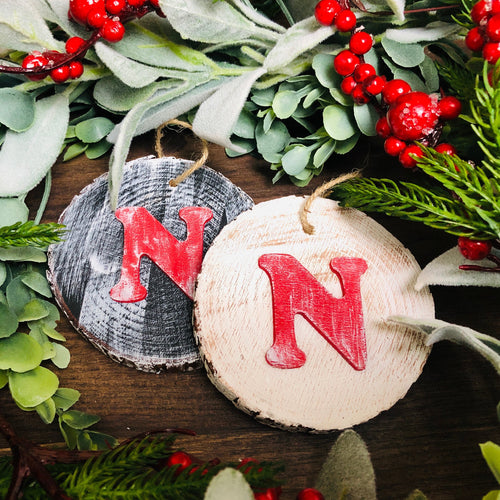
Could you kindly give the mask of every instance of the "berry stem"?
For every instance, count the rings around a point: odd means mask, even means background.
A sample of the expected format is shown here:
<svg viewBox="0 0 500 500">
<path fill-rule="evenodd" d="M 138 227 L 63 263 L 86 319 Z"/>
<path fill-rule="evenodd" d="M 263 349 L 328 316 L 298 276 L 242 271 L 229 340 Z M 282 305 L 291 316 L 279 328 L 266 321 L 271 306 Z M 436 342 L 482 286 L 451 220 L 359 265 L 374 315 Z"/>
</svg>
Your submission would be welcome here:
<svg viewBox="0 0 500 500">
<path fill-rule="evenodd" d="M 99 40 L 102 36 L 100 30 L 95 30 L 90 38 L 83 43 L 76 52 L 67 55 L 67 57 L 61 58 L 58 62 L 54 62 L 49 66 L 43 66 L 35 68 L 24 68 L 21 66 L 10 66 L 0 65 L 0 72 L 5 73 L 30 75 L 42 74 L 46 74 L 50 71 L 66 65 L 73 61 L 81 58 L 85 52 Z"/>
</svg>

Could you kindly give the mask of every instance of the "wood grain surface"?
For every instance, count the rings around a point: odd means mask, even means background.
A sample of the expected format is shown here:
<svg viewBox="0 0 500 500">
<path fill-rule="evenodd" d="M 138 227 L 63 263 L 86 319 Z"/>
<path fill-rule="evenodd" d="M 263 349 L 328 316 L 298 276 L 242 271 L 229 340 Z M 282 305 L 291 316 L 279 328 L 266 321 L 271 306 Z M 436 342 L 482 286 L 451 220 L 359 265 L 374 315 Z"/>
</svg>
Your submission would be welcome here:
<svg viewBox="0 0 500 500">
<path fill-rule="evenodd" d="M 113 362 L 82 338 L 65 319 L 58 326 L 68 339 L 67 346 L 73 355 L 70 367 L 58 373 L 63 387 L 72 387 L 81 391 L 82 397 L 76 408 L 101 415 L 99 430 L 113 434 L 122 439 L 152 428 L 178 426 L 194 429 L 199 436 L 179 439 L 179 444 L 202 459 L 209 459 L 216 456 L 223 460 L 233 460 L 249 456 L 265 460 L 282 460 L 286 465 L 283 500 L 293 500 L 299 489 L 312 485 L 326 456 L 338 433 L 315 435 L 277 430 L 261 424 L 236 408 L 211 383 L 203 370 L 156 374 L 148 374 Z M 431 500 L 479 499 L 490 489 L 498 487 L 480 455 L 478 443 L 490 440 L 500 443 L 500 435 L 496 411 L 500 386 L 498 376 L 490 366 L 475 354 L 458 345 L 444 343 L 434 346 L 420 378 L 396 405 L 355 429 L 365 440 L 372 455 L 379 499 L 403 499 L 416 488 L 420 488 Z M 226 176 L 251 196 L 256 203 L 281 196 L 310 194 L 314 188 L 338 174 L 363 166 L 368 176 L 411 176 L 385 155 L 376 156 L 381 146 L 365 142 L 348 155 L 332 159 L 320 177 L 314 179 L 310 186 L 301 190 L 284 180 L 273 186 L 268 165 L 249 156 L 237 159 L 228 159 L 220 148 L 211 147 L 208 165 Z M 437 318 L 468 326 L 482 332 L 497 335 L 500 291 L 488 288 L 436 287 L 432 287 Z M 60 163 L 53 169 L 53 191 L 44 221 L 56 221 L 75 195 L 95 178 L 107 171 L 107 158 L 92 161 L 77 158 L 68 163 Z M 414 223 L 379 216 L 375 218 L 412 251 L 421 267 L 455 244 L 456 239 Z M 56 426 L 43 425 L 36 414 L 23 412 L 12 403 L 9 392 L 0 391 L 0 409 L 20 434 L 39 443 L 59 443 L 61 439 Z M 170 154 L 185 158 L 194 154 L 191 135 L 176 135 L 166 147 Z M 148 135 L 136 139 L 130 159 L 152 154 L 154 146 L 154 136 Z M 40 188 L 30 198 L 33 208 L 41 195 Z M 0 440 L 0 448 L 7 446 Z"/>
<path fill-rule="evenodd" d="M 429 352 L 421 335 L 387 321 L 388 317 L 395 314 L 433 318 L 434 306 L 429 291 L 415 292 L 414 287 L 419 269 L 410 252 L 379 224 L 360 211 L 339 208 L 333 200 L 317 199 L 310 209 L 310 221 L 316 229 L 312 235 L 304 233 L 299 218 L 304 198 L 289 196 L 261 203 L 243 213 L 223 229 L 205 256 L 195 295 L 195 333 L 207 371 L 214 384 L 240 408 L 262 421 L 278 427 L 316 432 L 348 428 L 372 418 L 398 401 L 420 374 Z M 354 308 L 332 312 L 335 304 L 341 304 L 351 292 L 330 269 L 329 264 L 333 258 L 360 258 L 367 267 L 360 280 L 360 298 L 363 328 L 362 344 L 366 346 L 366 366 L 356 371 L 303 316 L 295 316 L 294 335 L 305 356 L 304 365 L 291 369 L 277 368 L 266 361 L 266 352 L 271 347 L 273 336 L 273 304 L 277 299 L 272 296 L 268 277 L 257 263 L 263 254 L 286 254 L 296 259 L 334 298 L 329 310 L 334 322 L 349 317 Z M 345 346 L 352 342 L 356 324 L 347 324 L 346 337 L 338 339 L 338 346 Z M 286 293 L 280 300 L 292 302 L 291 293 Z M 293 281 L 294 276 L 287 273 L 287 282 Z M 338 325 L 336 331 L 343 333 L 343 327 Z M 318 303 L 315 314 L 322 309 Z"/>
<path fill-rule="evenodd" d="M 172 368 L 186 368 L 199 365 L 199 354 L 193 339 L 192 322 L 192 301 L 171 278 L 148 258 L 142 259 L 140 266 L 140 282 L 148 291 L 146 298 L 133 302 L 116 302 L 110 295 L 110 291 L 120 280 L 124 250 L 124 228 L 110 207 L 107 174 L 96 179 L 74 198 L 59 220 L 68 230 L 66 240 L 49 248 L 49 277 L 58 303 L 78 331 L 99 349 L 117 361 L 151 373 Z M 190 162 L 171 158 L 150 158 L 146 157 L 127 163 L 120 190 L 117 208 L 132 207 L 145 208 L 177 241 L 185 241 L 187 237 L 186 223 L 179 217 L 179 210 L 185 207 L 205 207 L 213 212 L 203 231 L 203 254 L 208 249 L 223 226 L 253 205 L 251 198 L 220 174 L 209 168 L 200 168 L 178 186 L 172 188 L 168 183 L 190 167 Z"/>
</svg>

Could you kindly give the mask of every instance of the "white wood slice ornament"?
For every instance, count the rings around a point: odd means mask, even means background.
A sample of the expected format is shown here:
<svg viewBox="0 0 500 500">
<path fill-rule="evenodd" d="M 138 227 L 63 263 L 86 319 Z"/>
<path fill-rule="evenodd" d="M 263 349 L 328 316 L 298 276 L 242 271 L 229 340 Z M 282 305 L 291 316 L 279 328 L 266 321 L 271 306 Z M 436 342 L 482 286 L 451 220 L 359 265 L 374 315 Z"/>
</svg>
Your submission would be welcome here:
<svg viewBox="0 0 500 500">
<path fill-rule="evenodd" d="M 208 375 L 218 389 L 239 407 L 269 425 L 295 430 L 318 432 L 347 428 L 370 419 L 395 404 L 407 391 L 420 374 L 430 350 L 416 331 L 385 321 L 392 314 L 434 318 L 433 299 L 427 288 L 418 292 L 413 288 L 420 269 L 411 253 L 381 225 L 358 210 L 340 208 L 334 200 L 316 199 L 309 218 L 316 230 L 312 236 L 304 232 L 298 217 L 304 198 L 287 197 L 259 204 L 241 215 L 222 230 L 205 256 L 195 292 L 195 334 Z"/>
<path fill-rule="evenodd" d="M 115 214 L 110 208 L 107 175 L 101 176 L 74 198 L 60 218 L 68 231 L 63 242 L 50 248 L 48 275 L 57 301 L 76 329 L 94 345 L 115 360 L 145 371 L 156 372 L 170 368 L 187 368 L 200 364 L 199 354 L 193 337 L 192 318 L 194 284 L 204 254 L 223 226 L 254 205 L 250 197 L 223 176 L 206 166 L 196 171 L 176 187 L 170 187 L 169 182 L 187 169 L 193 162 L 171 158 L 146 157 L 127 163 L 119 195 L 118 208 Z"/>
</svg>

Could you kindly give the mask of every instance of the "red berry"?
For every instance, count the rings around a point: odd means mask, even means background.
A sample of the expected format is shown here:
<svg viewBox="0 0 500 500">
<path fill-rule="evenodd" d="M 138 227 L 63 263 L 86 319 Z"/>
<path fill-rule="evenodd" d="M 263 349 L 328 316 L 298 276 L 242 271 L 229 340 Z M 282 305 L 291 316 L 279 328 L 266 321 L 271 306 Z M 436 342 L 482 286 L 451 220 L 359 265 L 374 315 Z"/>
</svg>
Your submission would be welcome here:
<svg viewBox="0 0 500 500">
<path fill-rule="evenodd" d="M 391 132 L 387 119 L 384 115 L 377 121 L 376 126 L 376 134 L 383 138 L 386 138 L 390 136 Z"/>
<path fill-rule="evenodd" d="M 251 457 L 247 457 L 243 459 L 240 462 L 237 467 L 243 474 L 247 474 L 249 472 L 256 466 L 260 463 L 255 459 Z M 259 472 L 263 471 L 262 470 L 261 466 L 256 470 Z"/>
<path fill-rule="evenodd" d="M 485 32 L 488 39 L 493 42 L 500 42 L 500 14 L 496 14 L 490 18 L 487 22 Z"/>
<path fill-rule="evenodd" d="M 400 96 L 411 92 L 411 88 L 409 84 L 405 81 L 400 79 L 395 79 L 386 83 L 382 92 L 382 96 L 384 100 L 387 104 L 391 104 Z"/>
<path fill-rule="evenodd" d="M 352 74 L 354 70 L 358 65 L 360 61 L 357 55 L 348 50 L 343 50 L 335 57 L 334 62 L 334 67 L 337 72 L 342 76 L 346 76 Z"/>
<path fill-rule="evenodd" d="M 39 52 L 35 51 L 25 57 L 22 63 L 22 67 L 26 69 L 33 69 L 42 68 L 46 66 L 49 62 L 47 58 Z M 46 77 L 46 73 L 38 73 L 36 74 L 27 74 L 28 78 L 33 81 L 37 81 Z"/>
<path fill-rule="evenodd" d="M 79 49 L 85 44 L 85 40 L 79 37 L 76 36 L 69 38 L 66 43 L 65 46 L 66 53 L 71 54 L 77 53 Z"/>
<path fill-rule="evenodd" d="M 362 55 L 368 52 L 372 48 L 373 42 L 372 36 L 364 31 L 358 31 L 351 36 L 349 43 L 349 47 L 352 52 L 358 55 Z"/>
<path fill-rule="evenodd" d="M 120 41 L 123 37 L 125 33 L 125 29 L 123 25 L 120 21 L 116 20 L 108 19 L 104 24 L 101 30 L 101 33 L 104 39 L 110 42 L 116 42 Z"/>
<path fill-rule="evenodd" d="M 474 5 L 471 10 L 471 17 L 474 23 L 479 25 L 484 20 L 486 20 L 487 16 L 491 13 L 491 2 L 487 2 L 486 0 L 481 0 Z"/>
<path fill-rule="evenodd" d="M 84 70 L 83 64 L 79 61 L 74 60 L 76 61 L 72 61 L 69 65 L 69 77 L 73 79 L 77 79 L 78 78 L 83 74 Z"/>
<path fill-rule="evenodd" d="M 423 152 L 419 146 L 415 144 L 413 144 L 406 147 L 399 155 L 399 160 L 403 167 L 408 168 L 413 168 L 417 165 L 417 161 L 412 155 L 419 157 L 423 157 Z"/>
<path fill-rule="evenodd" d="M 353 76 L 348 76 L 343 79 L 343 80 L 340 85 L 341 89 L 345 94 L 350 95 L 356 86 L 357 84 Z"/>
<path fill-rule="evenodd" d="M 438 106 L 440 114 L 440 118 L 444 120 L 451 120 L 456 119 L 460 115 L 461 109 L 461 105 L 460 101 L 456 98 L 452 96 L 446 96 L 439 101 Z"/>
<path fill-rule="evenodd" d="M 423 92 L 411 92 L 397 98 L 391 105 L 387 113 L 387 117 L 390 128 L 395 136 L 405 141 L 412 141 L 421 139 L 431 133 L 438 123 L 438 112 L 437 107 L 429 95 Z"/>
<path fill-rule="evenodd" d="M 69 7 L 69 14 L 73 19 L 81 24 L 87 24 L 87 17 L 91 9 L 97 7 L 104 11 L 104 0 L 70 0 Z"/>
<path fill-rule="evenodd" d="M 368 78 L 363 82 L 364 91 L 373 96 L 377 95 L 382 92 L 386 84 L 385 77 L 376 75 Z"/>
<path fill-rule="evenodd" d="M 117 15 L 121 13 L 122 11 L 126 6 L 126 1 L 124 0 L 106 0 L 105 7 L 106 11 L 110 14 L 113 15 Z"/>
<path fill-rule="evenodd" d="M 103 27 L 108 18 L 104 8 L 99 7 L 95 7 L 90 10 L 87 17 L 87 24 L 91 27 L 97 29 Z"/>
<path fill-rule="evenodd" d="M 69 65 L 65 65 L 54 69 L 50 71 L 50 77 L 57 83 L 62 83 L 66 81 L 70 76 L 70 70 Z"/>
<path fill-rule="evenodd" d="M 370 96 L 367 95 L 364 90 L 362 84 L 357 84 L 354 88 L 351 94 L 351 96 L 355 102 L 355 103 L 360 105 L 363 104 L 367 104 L 370 100 Z"/>
<path fill-rule="evenodd" d="M 320 24 L 324 25 L 329 26 L 333 24 L 335 19 L 338 14 L 342 9 L 339 3 L 335 0 L 320 0 L 317 4 L 315 8 L 315 15 L 316 19 Z"/>
<path fill-rule="evenodd" d="M 492 246 L 491 241 L 480 240 L 476 240 L 466 237 L 458 237 L 458 247 L 461 253 L 466 259 L 471 260 L 481 260 L 487 257 L 491 250 Z"/>
<path fill-rule="evenodd" d="M 375 76 L 376 74 L 375 68 L 370 64 L 366 63 L 361 63 L 356 67 L 354 71 L 353 76 L 356 82 L 360 83 L 367 79 L 369 77 Z"/>
<path fill-rule="evenodd" d="M 458 153 L 457 152 L 456 148 L 452 145 L 448 143 L 441 143 L 435 146 L 435 150 L 439 153 L 451 155 L 455 155 Z"/>
<path fill-rule="evenodd" d="M 482 54 L 484 59 L 491 64 L 495 64 L 500 57 L 500 42 L 487 42 L 483 47 Z"/>
<path fill-rule="evenodd" d="M 128 4 L 133 7 L 138 7 L 142 6 L 145 2 L 145 0 L 128 0 Z"/>
<path fill-rule="evenodd" d="M 298 494 L 295 500 L 324 500 L 324 498 L 323 494 L 319 491 L 313 488 L 308 488 L 301 490 Z"/>
<path fill-rule="evenodd" d="M 159 9 L 159 0 L 150 0 L 151 5 L 155 8 Z"/>
<path fill-rule="evenodd" d="M 350 9 L 345 9 L 338 14 L 335 19 L 335 25 L 339 32 L 348 32 L 352 30 L 356 26 L 357 20 L 355 15 Z"/>
<path fill-rule="evenodd" d="M 481 50 L 485 42 L 480 30 L 478 27 L 474 27 L 466 34 L 465 41 L 466 45 L 469 49 L 473 51 L 477 51 Z"/>
<path fill-rule="evenodd" d="M 391 156 L 398 156 L 406 147 L 406 143 L 403 141 L 393 136 L 389 136 L 384 143 L 384 148 L 385 152 Z"/>
<path fill-rule="evenodd" d="M 191 457 L 188 453 L 181 451 L 176 451 L 169 456 L 165 464 L 168 467 L 173 467 L 173 466 L 177 467 L 177 472 L 180 472 L 185 469 L 192 465 L 193 462 Z"/>
<path fill-rule="evenodd" d="M 281 488 L 279 487 L 275 487 L 273 488 L 269 488 L 263 492 L 259 492 L 254 494 L 254 496 L 255 500 L 279 500 L 279 497 L 281 493 Z"/>
</svg>

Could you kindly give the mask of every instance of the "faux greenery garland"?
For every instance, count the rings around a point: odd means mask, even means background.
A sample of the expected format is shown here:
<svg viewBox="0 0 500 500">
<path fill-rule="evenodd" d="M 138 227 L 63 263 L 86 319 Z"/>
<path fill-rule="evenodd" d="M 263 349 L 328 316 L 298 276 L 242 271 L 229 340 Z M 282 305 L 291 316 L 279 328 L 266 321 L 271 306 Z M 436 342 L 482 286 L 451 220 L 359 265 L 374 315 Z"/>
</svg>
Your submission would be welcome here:
<svg viewBox="0 0 500 500">
<path fill-rule="evenodd" d="M 192 121 L 196 133 L 226 147 L 229 155 L 252 152 L 267 160 L 275 172 L 274 182 L 287 175 L 297 186 L 304 186 L 327 166 L 332 155 L 348 153 L 363 136 L 375 136 L 376 110 L 369 105 L 357 106 L 340 91 L 341 80 L 332 67 L 334 54 L 346 45 L 347 37 L 330 27 L 320 27 L 312 16 L 293 22 L 298 9 L 279 2 L 291 27 L 286 28 L 272 20 L 276 11 L 272 2 L 189 0 L 159 0 L 165 19 L 152 14 L 127 24 L 125 39 L 115 45 L 99 41 L 85 54 L 83 76 L 69 83 L 56 84 L 48 78 L 31 82 L 21 75 L 0 75 L 0 175 L 0 213 L 7 214 L 0 227 L 0 305 L 0 387 L 7 386 L 21 408 L 35 410 L 47 424 L 57 418 L 69 447 L 89 449 L 115 443 L 113 438 L 89 430 L 99 418 L 70 409 L 79 397 L 77 391 L 59 388 L 56 376 L 40 363 L 49 360 L 61 368 L 70 361 L 61 336 L 54 328 L 59 314 L 47 300 L 51 294 L 38 266 L 46 258 L 40 249 L 62 237 L 60 226 L 40 225 L 41 209 L 35 221 L 27 222 L 26 193 L 46 178 L 45 200 L 50 190 L 50 168 L 62 151 L 66 160 L 83 153 L 93 159 L 113 148 L 110 163 L 111 203 L 116 203 L 124 163 L 133 137 L 155 128 L 169 119 L 184 115 Z M 483 63 L 468 56 L 457 43 L 470 25 L 471 1 L 460 7 L 439 3 L 393 1 L 365 3 L 357 16 L 378 43 L 366 57 L 378 70 L 409 82 L 414 90 L 433 92 L 444 86 L 467 103 L 462 122 L 442 131 L 453 137 L 461 158 L 453 158 L 428 150 L 418 165 L 430 183 L 399 183 L 392 179 L 358 179 L 337 187 L 332 195 L 346 205 L 419 221 L 457 235 L 496 239 L 500 236 L 499 208 L 498 119 L 500 94 L 496 73 L 490 81 Z M 16 65 L 31 50 L 61 50 L 68 36 L 87 36 L 85 29 L 67 19 L 68 0 L 19 1 L 6 4 L 0 13 L 0 25 L 6 64 Z M 498 369 L 497 340 L 455 325 L 415 325 L 409 318 L 395 318 L 432 335 L 432 342 L 446 338 L 460 341 L 481 351 Z M 497 478 L 500 459 L 494 444 L 484 454 Z M 17 333 L 19 322 L 26 322 L 30 335 Z M 19 157 L 19 149 L 36 151 L 36 164 L 29 153 Z M 35 377 L 36 385 L 23 383 L 27 373 Z M 313 4 L 305 3 L 300 10 L 312 14 Z"/>
</svg>

